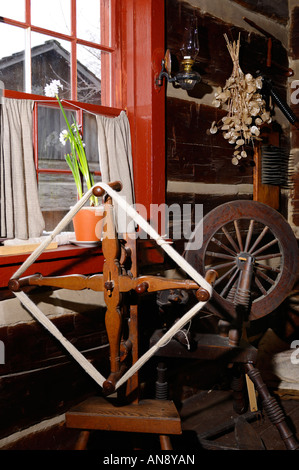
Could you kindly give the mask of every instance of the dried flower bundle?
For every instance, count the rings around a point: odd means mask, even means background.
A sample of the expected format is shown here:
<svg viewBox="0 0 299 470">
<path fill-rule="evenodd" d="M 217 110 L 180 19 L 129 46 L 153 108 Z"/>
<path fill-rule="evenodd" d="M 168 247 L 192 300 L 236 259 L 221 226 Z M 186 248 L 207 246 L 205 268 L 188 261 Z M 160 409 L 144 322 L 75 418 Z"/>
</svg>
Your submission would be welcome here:
<svg viewBox="0 0 299 470">
<path fill-rule="evenodd" d="M 213 122 L 209 131 L 211 134 L 215 134 L 219 127 L 223 132 L 223 136 L 231 144 L 235 146 L 232 162 L 236 166 L 241 159 L 247 157 L 247 153 L 244 146 L 254 142 L 254 140 L 261 140 L 259 127 L 266 122 L 271 122 L 270 112 L 266 110 L 266 104 L 259 91 L 262 87 L 262 77 L 254 78 L 250 73 L 244 74 L 239 65 L 240 35 L 237 42 L 230 43 L 226 34 L 225 37 L 228 49 L 233 63 L 233 70 L 223 89 L 220 86 L 215 93 L 215 99 L 213 103 L 217 108 L 226 105 L 228 112 L 226 116 L 221 119 L 219 123 Z"/>
</svg>

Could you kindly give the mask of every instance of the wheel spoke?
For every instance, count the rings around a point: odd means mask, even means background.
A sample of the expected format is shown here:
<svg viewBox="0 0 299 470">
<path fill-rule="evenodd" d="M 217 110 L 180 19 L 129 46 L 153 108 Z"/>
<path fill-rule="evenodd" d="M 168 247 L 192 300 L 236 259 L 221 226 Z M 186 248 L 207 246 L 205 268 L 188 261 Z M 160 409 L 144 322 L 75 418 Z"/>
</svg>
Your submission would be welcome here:
<svg viewBox="0 0 299 470">
<path fill-rule="evenodd" d="M 246 252 L 248 250 L 252 236 L 254 225 L 255 220 L 254 222 L 253 218 L 250 222 L 250 223 L 246 239 L 244 251 Z"/>
<path fill-rule="evenodd" d="M 275 258 L 282 257 L 282 253 L 276 253 L 274 254 L 264 255 L 258 256 L 254 259 L 258 260 L 273 259 Z"/>
<path fill-rule="evenodd" d="M 265 245 L 261 247 L 253 253 L 251 254 L 254 256 L 259 253 L 260 253 L 271 246 L 272 246 L 279 241 L 278 240 L 276 237 L 275 239 Z"/>
<path fill-rule="evenodd" d="M 238 220 L 234 220 L 234 224 L 236 232 L 237 238 L 239 245 L 240 251 L 243 251 L 243 246 L 242 239 L 239 227 Z"/>
<path fill-rule="evenodd" d="M 211 241 L 216 244 L 224 250 L 233 255 L 234 256 L 235 256 L 238 254 L 232 250 L 221 242 L 214 237 L 212 237 Z"/>
<path fill-rule="evenodd" d="M 265 226 L 261 233 L 254 243 L 250 250 L 249 249 L 249 254 L 251 254 L 255 248 L 259 243 L 267 232 L 269 228 L 267 227 L 269 226 Z"/>
<path fill-rule="evenodd" d="M 235 261 L 231 261 L 229 262 L 223 263 L 215 266 L 211 265 L 209 265 L 210 268 L 216 270 L 216 271 L 220 269 L 225 268 L 230 266 L 235 265 Z"/>
<path fill-rule="evenodd" d="M 267 291 L 266 291 L 257 277 L 256 275 L 254 279 L 257 286 L 264 296 L 267 295 Z"/>
<path fill-rule="evenodd" d="M 207 251 L 206 254 L 207 255 L 217 258 L 226 259 L 234 259 L 235 257 L 233 256 L 220 253 Z"/>
<path fill-rule="evenodd" d="M 237 275 L 240 270 L 239 267 L 234 274 L 229 280 L 225 286 L 224 287 L 220 294 L 223 297 L 226 293 L 231 285 L 234 281 Z"/>
<path fill-rule="evenodd" d="M 256 270 L 257 277 L 258 276 L 259 276 L 265 280 L 272 285 L 276 284 L 275 283 L 275 280 L 274 280 L 268 276 L 263 272 L 259 270 Z"/>
<path fill-rule="evenodd" d="M 262 269 L 268 270 L 279 274 L 282 271 L 278 268 L 276 268 L 269 266 L 259 263 L 255 263 L 255 265 L 259 270 Z"/>
<path fill-rule="evenodd" d="M 225 227 L 224 226 L 221 228 L 226 237 L 236 252 L 237 254 L 239 251 L 239 247 L 238 247 L 233 239 Z"/>
<path fill-rule="evenodd" d="M 236 269 L 238 269 L 236 265 L 235 265 L 224 274 L 215 281 L 214 286 L 216 286 L 218 284 L 224 279 L 228 276 Z"/>
</svg>

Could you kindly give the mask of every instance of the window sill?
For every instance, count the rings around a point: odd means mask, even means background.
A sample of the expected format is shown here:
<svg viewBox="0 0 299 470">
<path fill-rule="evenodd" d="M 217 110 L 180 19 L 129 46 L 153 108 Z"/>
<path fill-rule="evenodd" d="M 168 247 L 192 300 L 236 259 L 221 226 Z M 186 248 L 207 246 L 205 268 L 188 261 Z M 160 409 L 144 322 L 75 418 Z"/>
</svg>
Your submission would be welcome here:
<svg viewBox="0 0 299 470">
<path fill-rule="evenodd" d="M 26 271 L 23 275 L 25 276 L 34 274 L 38 272 L 45 276 L 54 276 L 70 274 L 90 274 L 102 272 L 103 264 L 104 260 L 101 247 L 91 248 L 79 247 L 72 245 L 62 245 L 55 249 L 44 251 L 39 257 Z M 17 270 L 29 256 L 28 254 L 21 254 L 19 255 L 4 255 L 0 256 L 0 288 L 7 288 L 9 280 Z"/>
</svg>

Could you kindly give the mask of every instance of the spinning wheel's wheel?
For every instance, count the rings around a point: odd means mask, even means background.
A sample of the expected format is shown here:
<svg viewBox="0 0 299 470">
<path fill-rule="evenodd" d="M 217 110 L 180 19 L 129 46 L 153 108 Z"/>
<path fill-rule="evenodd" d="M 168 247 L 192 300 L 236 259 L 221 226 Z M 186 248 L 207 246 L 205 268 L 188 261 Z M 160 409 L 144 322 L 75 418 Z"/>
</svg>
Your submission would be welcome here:
<svg viewBox="0 0 299 470">
<path fill-rule="evenodd" d="M 271 312 L 281 304 L 292 288 L 296 278 L 298 262 L 298 245 L 292 230 L 281 214 L 264 204 L 252 201 L 233 201 L 219 206 L 206 215 L 194 231 L 197 240 L 202 230 L 202 245 L 200 249 L 193 249 L 192 244 L 193 237 L 188 243 L 185 254 L 185 258 L 200 274 L 204 274 L 207 269 L 215 268 L 219 275 L 214 287 L 212 305 L 215 301 L 219 308 L 235 317 L 236 294 L 240 281 L 243 263 L 250 262 L 252 272 L 250 286 L 250 309 L 249 320 L 259 319 Z"/>
</svg>

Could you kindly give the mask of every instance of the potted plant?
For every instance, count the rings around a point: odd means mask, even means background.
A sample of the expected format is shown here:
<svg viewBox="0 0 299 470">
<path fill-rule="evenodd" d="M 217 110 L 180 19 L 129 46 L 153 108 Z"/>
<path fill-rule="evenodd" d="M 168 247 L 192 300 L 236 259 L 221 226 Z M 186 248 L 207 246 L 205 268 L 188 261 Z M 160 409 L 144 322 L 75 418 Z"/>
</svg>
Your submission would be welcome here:
<svg viewBox="0 0 299 470">
<path fill-rule="evenodd" d="M 59 80 L 54 80 L 49 84 L 45 86 L 45 95 L 51 97 L 56 97 L 61 111 L 66 122 L 67 128 L 60 133 L 60 141 L 64 146 L 69 140 L 71 151 L 65 157 L 67 163 L 72 173 L 78 194 L 78 199 L 81 199 L 84 193 L 84 183 L 87 190 L 91 189 L 94 184 L 94 179 L 89 167 L 85 151 L 85 147 L 78 124 L 75 120 L 70 124 L 59 96 L 59 88 L 63 89 L 63 86 Z M 86 242 L 95 243 L 100 241 L 102 232 L 103 216 L 103 205 L 99 203 L 98 198 L 92 195 L 89 200 L 91 205 L 82 207 L 73 219 L 74 230 L 77 242 Z"/>
</svg>

